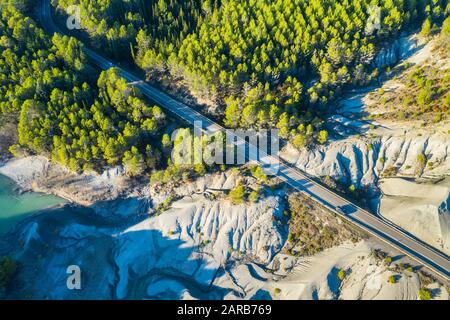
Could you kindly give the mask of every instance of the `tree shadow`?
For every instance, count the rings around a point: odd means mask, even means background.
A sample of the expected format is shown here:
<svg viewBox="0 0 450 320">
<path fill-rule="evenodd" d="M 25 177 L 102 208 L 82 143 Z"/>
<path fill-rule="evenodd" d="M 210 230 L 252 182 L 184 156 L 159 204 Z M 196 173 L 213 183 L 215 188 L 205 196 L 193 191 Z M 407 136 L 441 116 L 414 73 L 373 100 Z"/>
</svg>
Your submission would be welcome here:
<svg viewBox="0 0 450 320">
<path fill-rule="evenodd" d="M 252 300 L 272 300 L 271 294 L 266 290 L 262 289 L 260 289 L 249 299 Z"/>
<path fill-rule="evenodd" d="M 430 290 L 430 294 L 432 298 L 435 298 L 441 295 L 441 288 L 436 288 L 432 289 L 428 289 Z"/>
<path fill-rule="evenodd" d="M 340 290 L 341 282 L 339 279 L 338 275 L 339 269 L 335 267 L 334 266 L 327 276 L 327 283 L 330 290 L 333 294 L 334 298 L 336 299 L 338 298 L 340 294 Z"/>
<path fill-rule="evenodd" d="M 401 259 L 406 257 L 407 256 L 403 254 L 399 254 L 399 255 L 392 257 L 390 258 L 392 258 L 392 262 L 395 262 Z"/>
<path fill-rule="evenodd" d="M 312 300 L 314 300 L 318 301 L 319 299 L 317 287 L 316 289 L 315 287 L 312 293 Z"/>
<path fill-rule="evenodd" d="M 394 280 L 395 282 L 393 283 L 398 283 L 402 277 L 401 275 L 393 275 Z"/>
</svg>

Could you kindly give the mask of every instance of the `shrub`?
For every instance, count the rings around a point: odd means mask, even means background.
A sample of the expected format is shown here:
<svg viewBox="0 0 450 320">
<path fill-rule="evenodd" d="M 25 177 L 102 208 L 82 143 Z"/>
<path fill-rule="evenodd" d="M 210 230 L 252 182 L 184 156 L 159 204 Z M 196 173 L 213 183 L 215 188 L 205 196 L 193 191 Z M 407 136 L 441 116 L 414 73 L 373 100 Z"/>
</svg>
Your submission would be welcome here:
<svg viewBox="0 0 450 320">
<path fill-rule="evenodd" d="M 245 187 L 240 183 L 240 184 L 230 192 L 229 196 L 233 204 L 239 204 L 243 203 L 243 201 L 245 194 Z"/>
<path fill-rule="evenodd" d="M 344 280 L 345 276 L 346 275 L 344 270 L 342 269 L 340 269 L 337 274 L 338 278 L 341 282 Z"/>
<path fill-rule="evenodd" d="M 150 182 L 153 186 L 155 184 L 159 184 L 163 182 L 164 176 L 164 171 L 160 170 L 152 173 L 150 177 Z"/>
<path fill-rule="evenodd" d="M 259 199 L 260 192 L 259 190 L 255 190 L 253 191 L 249 194 L 248 199 L 251 202 L 256 203 Z"/>
<path fill-rule="evenodd" d="M 25 151 L 19 145 L 15 144 L 9 147 L 9 152 L 15 157 L 20 157 L 24 155 L 25 155 Z"/>
<path fill-rule="evenodd" d="M 281 289 L 279 288 L 275 288 L 274 290 L 274 294 L 277 295 L 281 293 Z"/>
<path fill-rule="evenodd" d="M 170 137 L 167 133 L 165 134 L 164 134 L 162 138 L 162 143 L 161 141 L 164 151 L 169 150 L 172 146 L 172 142 Z"/>
<path fill-rule="evenodd" d="M 405 106 L 409 106 L 411 105 L 413 101 L 411 97 L 406 97 L 405 99 L 404 97 L 403 104 Z"/>
<path fill-rule="evenodd" d="M 443 117 L 442 113 L 439 113 L 435 115 L 434 122 L 437 123 L 441 121 L 442 121 Z"/>
<path fill-rule="evenodd" d="M 396 277 L 393 275 L 392 274 L 389 278 L 388 282 L 392 284 L 395 284 L 396 282 Z"/>
<path fill-rule="evenodd" d="M 130 151 L 126 151 L 123 158 L 122 162 L 124 166 L 127 175 L 131 177 L 139 176 L 140 175 L 144 172 L 145 168 L 145 162 L 143 157 L 139 152 L 137 148 L 133 146 Z"/>
<path fill-rule="evenodd" d="M 204 164 L 195 164 L 194 169 L 196 173 L 200 176 L 205 176 L 206 174 L 206 166 L 205 168 Z"/>
<path fill-rule="evenodd" d="M 256 166 L 252 166 L 250 169 L 251 174 L 257 179 L 260 181 L 258 182 L 262 182 L 266 183 L 268 181 L 268 177 L 267 176 L 264 172 L 262 168 L 260 166 L 254 165 Z"/>
<path fill-rule="evenodd" d="M 422 106 L 424 106 L 431 102 L 433 94 L 430 88 L 425 88 L 421 90 L 417 98 L 417 103 Z"/>
<path fill-rule="evenodd" d="M 293 144 L 295 148 L 300 149 L 304 148 L 306 145 L 306 139 L 304 135 L 302 134 L 299 134 L 295 135 L 292 141 L 292 145 Z"/>
<path fill-rule="evenodd" d="M 393 176 L 397 173 L 398 169 L 399 168 L 392 166 L 390 166 L 384 170 L 382 174 L 383 177 Z"/>
<path fill-rule="evenodd" d="M 289 243 L 293 243 L 294 241 L 294 237 L 292 233 L 289 233 L 287 240 Z"/>
<path fill-rule="evenodd" d="M 328 132 L 325 130 L 321 130 L 318 135 L 317 138 L 318 143 L 323 144 L 325 144 L 328 140 Z"/>
<path fill-rule="evenodd" d="M 239 167 L 233 167 L 230 172 L 231 172 L 232 175 L 237 175 L 241 173 L 241 171 Z"/>
<path fill-rule="evenodd" d="M 392 257 L 389 257 L 389 256 L 385 258 L 385 262 L 388 266 L 389 265 L 392 263 Z"/>
<path fill-rule="evenodd" d="M 447 17 L 444 22 L 442 28 L 441 34 L 445 36 L 449 36 L 450 34 L 450 17 Z"/>
<path fill-rule="evenodd" d="M 420 300 L 431 300 L 431 293 L 429 289 L 425 288 L 421 288 L 419 291 L 419 296 Z"/>
<path fill-rule="evenodd" d="M 419 163 L 423 165 L 425 164 L 427 159 L 425 155 L 425 154 L 422 153 L 418 155 L 417 159 Z"/>
<path fill-rule="evenodd" d="M 450 94 L 448 95 L 444 98 L 444 102 L 445 106 L 450 107 Z"/>
<path fill-rule="evenodd" d="M 12 258 L 8 257 L 0 257 L 0 289 L 6 287 L 9 283 L 16 272 L 17 268 L 17 264 L 16 263 Z"/>
<path fill-rule="evenodd" d="M 191 180 L 191 173 L 187 171 L 186 171 L 182 173 L 182 180 L 185 182 L 190 182 Z"/>
</svg>

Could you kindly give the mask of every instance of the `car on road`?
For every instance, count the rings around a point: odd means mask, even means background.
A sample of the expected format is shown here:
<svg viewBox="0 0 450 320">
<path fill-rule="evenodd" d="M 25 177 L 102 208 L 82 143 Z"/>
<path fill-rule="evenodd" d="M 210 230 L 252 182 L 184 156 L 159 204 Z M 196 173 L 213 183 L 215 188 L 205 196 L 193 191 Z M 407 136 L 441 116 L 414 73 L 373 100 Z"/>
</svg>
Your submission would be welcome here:
<svg viewBox="0 0 450 320">
<path fill-rule="evenodd" d="M 341 214 L 346 215 L 353 213 L 357 211 L 356 208 L 351 205 L 347 205 L 343 206 L 338 206 L 336 207 L 336 211 Z"/>
</svg>

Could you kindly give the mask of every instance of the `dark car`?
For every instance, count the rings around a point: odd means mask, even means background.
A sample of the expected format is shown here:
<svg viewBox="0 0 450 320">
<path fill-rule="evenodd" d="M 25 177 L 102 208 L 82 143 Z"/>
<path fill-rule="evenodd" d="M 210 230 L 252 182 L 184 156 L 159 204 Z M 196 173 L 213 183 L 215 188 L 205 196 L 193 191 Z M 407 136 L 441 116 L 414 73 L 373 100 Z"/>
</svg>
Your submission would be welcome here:
<svg viewBox="0 0 450 320">
<path fill-rule="evenodd" d="M 351 205 L 347 205 L 343 206 L 338 206 L 336 207 L 336 211 L 341 214 L 345 215 L 353 213 L 357 211 L 356 208 Z"/>
</svg>

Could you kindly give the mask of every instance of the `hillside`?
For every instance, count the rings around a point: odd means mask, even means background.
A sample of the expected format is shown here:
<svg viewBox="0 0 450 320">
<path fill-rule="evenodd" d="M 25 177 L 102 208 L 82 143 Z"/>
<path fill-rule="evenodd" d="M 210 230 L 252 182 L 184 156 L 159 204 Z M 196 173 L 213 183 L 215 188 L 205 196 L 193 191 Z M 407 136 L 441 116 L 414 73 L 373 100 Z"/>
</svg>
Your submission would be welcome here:
<svg viewBox="0 0 450 320">
<path fill-rule="evenodd" d="M 86 1 L 69 1 L 59 0 L 56 5 L 64 11 L 74 4 L 80 6 L 82 31 L 74 34 L 91 39 L 92 46 L 106 50 L 113 57 L 135 63 L 153 81 L 180 96 L 191 95 L 193 103 L 203 104 L 228 127 L 257 128 L 278 127 L 283 138 L 295 139 L 300 146 L 326 142 L 328 135 L 321 121 L 321 108 L 332 102 L 350 87 L 366 85 L 376 80 L 381 71 L 374 62 L 375 54 L 387 43 L 393 42 L 402 32 L 420 27 L 426 17 L 439 26 L 448 14 L 447 1 L 422 1 L 418 2 L 380 1 L 378 6 L 373 6 L 371 1 L 346 2 L 326 1 L 281 0 L 268 3 L 264 1 L 186 1 L 181 4 L 175 1 L 150 1 L 147 7 L 139 0 L 129 1 L 125 4 L 112 0 L 93 5 Z"/>
</svg>

